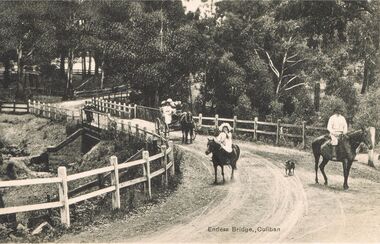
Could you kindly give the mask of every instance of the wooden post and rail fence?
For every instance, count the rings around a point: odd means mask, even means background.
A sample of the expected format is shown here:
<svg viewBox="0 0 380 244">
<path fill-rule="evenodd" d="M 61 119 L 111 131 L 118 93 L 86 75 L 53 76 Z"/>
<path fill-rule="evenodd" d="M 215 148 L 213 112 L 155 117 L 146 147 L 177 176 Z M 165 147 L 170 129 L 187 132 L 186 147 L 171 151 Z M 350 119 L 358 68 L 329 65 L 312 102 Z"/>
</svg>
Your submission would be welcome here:
<svg viewBox="0 0 380 244">
<path fill-rule="evenodd" d="M 258 135 L 270 136 L 274 138 L 274 142 L 276 145 L 280 144 L 281 140 L 286 140 L 286 138 L 298 138 L 302 144 L 302 148 L 306 148 L 307 139 L 323 133 L 327 133 L 327 129 L 322 127 L 308 126 L 304 120 L 300 125 L 292 124 L 282 123 L 279 118 L 276 123 L 272 122 L 267 122 L 259 121 L 256 116 L 253 120 L 239 120 L 235 115 L 232 119 L 226 118 L 220 118 L 216 113 L 215 117 L 204 117 L 201 113 L 200 115 L 192 117 L 196 120 L 198 129 L 205 128 L 211 129 L 216 131 L 220 125 L 225 122 L 230 123 L 235 133 L 239 133 L 252 134 L 252 138 L 254 141 L 258 140 Z"/>
<path fill-rule="evenodd" d="M 60 208 L 61 218 L 61 222 L 68 227 L 70 226 L 70 205 L 111 192 L 112 200 L 112 209 L 118 209 L 121 207 L 120 202 L 120 189 L 142 183 L 146 185 L 145 190 L 148 199 L 152 199 L 152 186 L 151 182 L 153 178 L 162 175 L 164 180 L 162 184 L 167 185 L 169 171 L 174 175 L 174 163 L 172 142 L 166 151 L 166 146 L 162 147 L 162 152 L 152 156 L 150 156 L 148 151 L 143 151 L 143 159 L 123 163 L 119 163 L 117 156 L 110 156 L 111 165 L 109 166 L 75 174 L 69 175 L 67 173 L 66 167 L 58 167 L 58 177 L 35 179 L 16 180 L 6 181 L 0 181 L 0 187 L 15 187 L 48 184 L 58 184 L 59 201 L 12 207 L 0 208 L 0 215 L 39 210 L 55 208 Z M 68 183 L 81 179 L 106 173 L 111 173 L 111 185 L 104 188 L 87 193 L 79 196 L 69 197 L 69 190 Z M 122 182 L 119 182 L 119 170 L 126 169 L 135 166 L 143 167 L 144 176 Z M 151 173 L 151 163 L 156 160 L 161 160 L 163 167 Z"/>
<path fill-rule="evenodd" d="M 121 208 L 120 201 L 120 189 L 142 183 L 144 184 L 144 191 L 148 199 L 152 199 L 152 179 L 161 175 L 162 186 L 168 186 L 169 174 L 174 175 L 175 173 L 173 142 L 161 137 L 153 132 L 149 132 L 146 128 L 140 129 L 138 125 L 134 126 L 129 122 L 128 124 L 120 123 L 115 126 L 120 130 L 135 134 L 135 136 L 147 138 L 149 136 L 155 137 L 161 140 L 160 152 L 154 155 L 150 156 L 148 151 L 142 151 L 142 159 L 120 163 L 115 155 L 110 157 L 110 166 L 100 168 L 70 175 L 67 174 L 66 167 L 58 167 L 57 177 L 35 179 L 31 179 L 4 181 L 0 181 L 0 188 L 4 188 L 26 186 L 46 184 L 57 184 L 59 200 L 51 202 L 28 205 L 0 208 L 0 215 L 32 211 L 55 208 L 60 208 L 61 222 L 68 227 L 70 226 L 70 206 L 88 199 L 108 193 L 111 193 L 112 203 L 112 209 L 117 209 Z M 68 184 L 73 181 L 100 175 L 100 174 L 111 175 L 111 185 L 94 191 L 88 192 L 82 195 L 72 197 L 72 191 L 69 190 Z M 132 167 L 142 167 L 143 175 L 139 177 L 122 182 L 119 181 L 121 173 L 119 172 Z M 157 164 L 154 166 L 160 168 L 154 171 L 152 169 L 152 164 Z M 97 111 L 103 116 L 108 116 L 108 115 Z"/>
</svg>

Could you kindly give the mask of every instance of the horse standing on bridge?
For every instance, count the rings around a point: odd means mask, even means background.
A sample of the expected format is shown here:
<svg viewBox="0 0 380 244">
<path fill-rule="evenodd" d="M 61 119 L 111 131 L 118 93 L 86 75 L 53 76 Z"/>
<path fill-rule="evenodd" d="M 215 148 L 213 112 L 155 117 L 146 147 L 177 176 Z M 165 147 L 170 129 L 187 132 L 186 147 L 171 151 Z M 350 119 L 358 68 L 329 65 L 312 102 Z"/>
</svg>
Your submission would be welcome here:
<svg viewBox="0 0 380 244">
<path fill-rule="evenodd" d="M 190 134 L 190 143 L 192 143 L 194 132 L 194 122 L 193 117 L 191 112 L 185 112 L 181 115 L 180 120 L 180 122 L 182 134 L 182 143 L 188 143 L 188 138 Z"/>
<path fill-rule="evenodd" d="M 207 146 L 206 155 L 212 153 L 212 160 L 214 168 L 215 178 L 214 184 L 215 183 L 216 185 L 217 181 L 217 167 L 220 166 L 222 171 L 223 183 L 225 182 L 224 173 L 224 165 L 229 165 L 232 169 L 231 175 L 231 179 L 233 179 L 234 174 L 234 170 L 238 169 L 237 168 L 236 166 L 238 160 L 240 156 L 240 149 L 238 145 L 234 144 L 232 145 L 232 149 L 233 149 L 231 153 L 227 153 L 226 151 L 222 149 L 221 144 L 215 141 L 214 138 L 209 138 L 208 141 Z"/>
<path fill-rule="evenodd" d="M 346 191 L 349 188 L 348 183 L 348 178 L 351 166 L 356 156 L 356 150 L 361 143 L 365 143 L 371 151 L 372 147 L 371 136 L 367 130 L 362 129 L 360 130 L 354 131 L 341 136 L 341 141 L 337 147 L 337 156 L 336 161 L 341 161 L 343 166 L 343 170 L 344 182 L 343 187 Z M 318 165 L 323 175 L 325 182 L 324 184 L 327 185 L 328 181 L 327 177 L 324 171 L 324 169 L 329 160 L 333 160 L 332 155 L 332 145 L 328 142 L 330 138 L 325 135 L 317 138 L 312 142 L 312 148 L 315 160 L 315 181 L 318 185 Z M 319 164 L 320 155 L 322 157 L 323 161 Z"/>
</svg>

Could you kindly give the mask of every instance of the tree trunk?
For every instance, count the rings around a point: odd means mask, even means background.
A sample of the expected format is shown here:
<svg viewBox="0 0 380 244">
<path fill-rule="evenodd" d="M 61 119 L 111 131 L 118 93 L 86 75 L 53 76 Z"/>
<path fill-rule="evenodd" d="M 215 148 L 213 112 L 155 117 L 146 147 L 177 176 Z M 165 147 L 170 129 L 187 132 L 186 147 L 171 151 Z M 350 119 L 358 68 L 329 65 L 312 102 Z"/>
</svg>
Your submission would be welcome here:
<svg viewBox="0 0 380 244">
<path fill-rule="evenodd" d="M 17 49 L 17 74 L 18 72 L 17 79 L 17 85 L 15 97 L 18 98 L 23 98 L 23 89 L 22 85 L 23 77 L 22 57 L 23 54 L 22 49 L 22 45 L 21 43 Z"/>
<path fill-rule="evenodd" d="M 11 66 L 10 59 L 7 55 L 7 57 L 5 57 L 4 64 L 4 70 L 5 68 L 4 73 L 3 84 L 3 88 L 8 88 L 11 79 L 10 74 Z"/>
<path fill-rule="evenodd" d="M 365 59 L 364 66 L 364 75 L 362 87 L 361 92 L 361 94 L 365 94 L 368 86 L 368 81 L 369 75 L 368 77 L 369 67 L 369 63 L 367 59 Z"/>
<path fill-rule="evenodd" d="M 68 61 L 67 78 L 66 85 L 65 96 L 67 99 L 73 97 L 73 84 L 72 86 L 73 78 L 73 60 L 74 56 L 73 51 L 71 48 L 69 51 L 68 57 Z"/>
<path fill-rule="evenodd" d="M 92 58 L 91 51 L 89 51 L 89 64 L 88 71 L 88 75 L 91 75 L 92 62 Z"/>
<path fill-rule="evenodd" d="M 94 70 L 95 75 L 99 75 L 99 61 L 100 63 L 99 57 L 99 53 L 95 52 L 94 58 L 95 64 L 95 72 Z"/>
<path fill-rule="evenodd" d="M 189 108 L 191 112 L 194 112 L 193 103 L 192 92 L 193 76 L 193 75 L 190 71 L 189 78 L 189 98 L 190 108 Z"/>
<path fill-rule="evenodd" d="M 318 112 L 320 108 L 320 83 L 318 82 L 315 83 L 314 92 L 314 107 L 316 112 Z"/>
<path fill-rule="evenodd" d="M 86 52 L 82 52 L 81 55 L 82 53 L 81 57 L 82 55 L 82 79 L 85 79 L 86 75 Z"/>
<path fill-rule="evenodd" d="M 64 51 L 62 50 L 61 49 L 60 56 L 60 76 L 63 78 L 65 78 L 66 74 L 65 76 L 65 56 L 66 56 Z"/>
<path fill-rule="evenodd" d="M 105 63 L 104 59 L 103 57 L 101 68 L 101 73 L 100 88 L 102 91 L 104 84 L 105 73 L 104 75 L 105 71 L 104 73 Z"/>
</svg>

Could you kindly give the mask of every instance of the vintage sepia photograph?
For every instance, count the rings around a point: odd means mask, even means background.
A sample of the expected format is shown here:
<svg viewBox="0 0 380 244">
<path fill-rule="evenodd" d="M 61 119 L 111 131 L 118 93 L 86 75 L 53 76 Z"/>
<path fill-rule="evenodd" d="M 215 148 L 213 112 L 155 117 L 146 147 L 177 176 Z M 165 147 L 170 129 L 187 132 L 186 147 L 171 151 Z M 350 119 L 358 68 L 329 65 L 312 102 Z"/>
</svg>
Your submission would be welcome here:
<svg viewBox="0 0 380 244">
<path fill-rule="evenodd" d="M 0 0 L 0 243 L 380 243 L 380 0 Z"/>
</svg>

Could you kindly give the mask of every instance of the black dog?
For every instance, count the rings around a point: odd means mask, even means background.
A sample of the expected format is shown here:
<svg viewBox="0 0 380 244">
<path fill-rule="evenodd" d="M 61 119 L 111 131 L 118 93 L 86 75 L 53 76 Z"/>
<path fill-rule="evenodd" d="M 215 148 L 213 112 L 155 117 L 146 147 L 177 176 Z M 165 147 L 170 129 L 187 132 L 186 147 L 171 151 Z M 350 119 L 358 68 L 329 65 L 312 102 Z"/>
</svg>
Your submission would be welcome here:
<svg viewBox="0 0 380 244">
<path fill-rule="evenodd" d="M 295 165 L 295 161 L 293 160 L 287 160 L 285 163 L 285 174 L 289 176 L 292 175 L 294 175 Z"/>
</svg>

